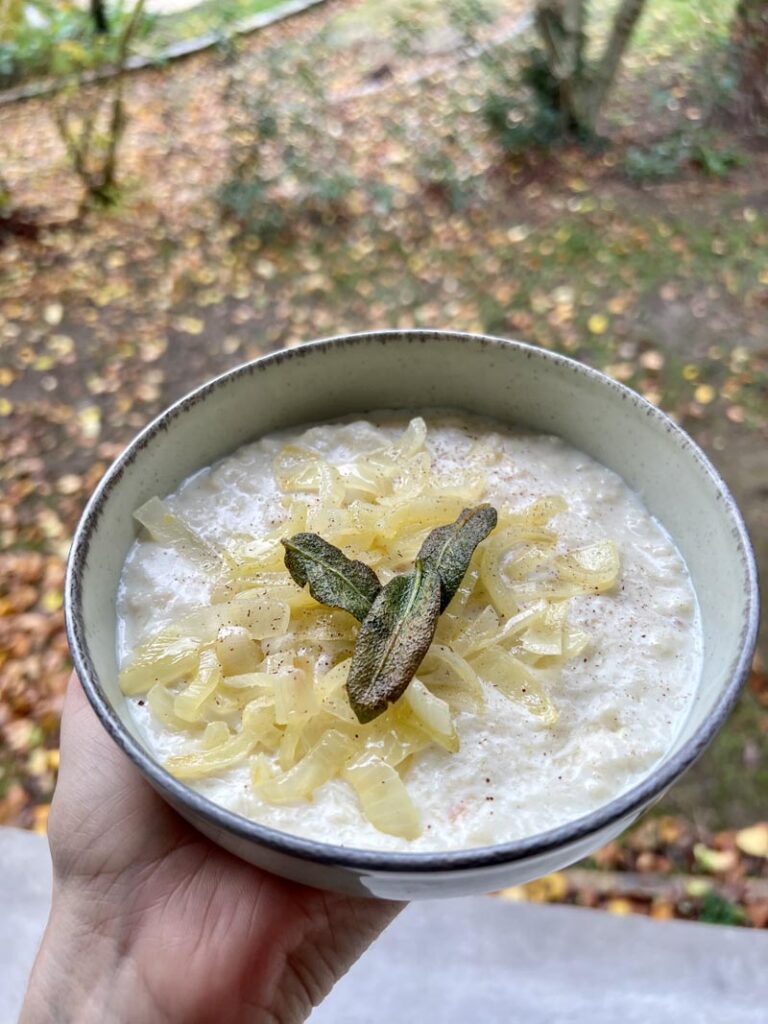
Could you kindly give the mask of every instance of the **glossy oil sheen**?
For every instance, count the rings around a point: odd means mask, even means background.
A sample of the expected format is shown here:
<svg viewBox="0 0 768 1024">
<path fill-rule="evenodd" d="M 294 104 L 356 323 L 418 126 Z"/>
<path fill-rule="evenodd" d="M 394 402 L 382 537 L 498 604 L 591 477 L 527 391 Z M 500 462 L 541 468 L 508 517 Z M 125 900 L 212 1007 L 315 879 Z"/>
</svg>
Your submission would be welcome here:
<svg viewBox="0 0 768 1024">
<path fill-rule="evenodd" d="M 67 580 L 67 624 L 76 666 L 90 699 L 106 728 L 156 787 L 190 821 L 217 842 L 248 861 L 310 885 L 385 898 L 412 899 L 489 891 L 525 881 L 568 865 L 616 835 L 664 791 L 701 752 L 724 721 L 747 675 L 756 638 L 759 605 L 754 560 L 741 516 L 720 478 L 694 443 L 663 414 L 624 387 L 572 361 L 528 346 L 482 337 L 435 332 L 383 332 L 319 342 L 246 364 L 189 395 L 148 427 L 108 472 L 87 508 L 75 538 Z M 116 594 L 122 563 L 136 533 L 131 513 L 150 496 L 172 492 L 190 474 L 270 431 L 378 408 L 423 408 L 450 407 L 491 417 L 511 425 L 557 435 L 621 475 L 670 534 L 687 563 L 700 604 L 704 638 L 704 667 L 689 719 L 666 756 L 640 784 L 589 815 L 543 834 L 490 847 L 441 853 L 401 854 L 345 849 L 284 834 L 226 812 L 167 775 L 144 751 L 116 710 L 121 706 L 115 655 Z"/>
</svg>

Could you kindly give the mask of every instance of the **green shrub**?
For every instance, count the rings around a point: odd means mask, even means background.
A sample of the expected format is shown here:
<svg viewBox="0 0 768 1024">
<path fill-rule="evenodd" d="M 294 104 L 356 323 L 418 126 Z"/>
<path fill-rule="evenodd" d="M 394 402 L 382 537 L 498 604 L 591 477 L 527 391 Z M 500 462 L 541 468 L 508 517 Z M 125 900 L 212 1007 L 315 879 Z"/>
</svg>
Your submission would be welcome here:
<svg viewBox="0 0 768 1024">
<path fill-rule="evenodd" d="M 745 921 L 744 911 L 737 905 L 716 893 L 710 890 L 705 896 L 702 903 L 699 920 L 704 923 L 728 925 L 742 925 Z"/>
<path fill-rule="evenodd" d="M 223 218 L 235 222 L 241 234 L 268 240 L 287 232 L 303 221 L 327 224 L 345 220 L 351 215 L 349 200 L 359 184 L 350 169 L 355 153 L 341 109 L 328 101 L 322 64 L 328 57 L 320 36 L 311 48 L 293 43 L 280 44 L 260 54 L 257 63 L 243 62 L 233 70 L 229 92 L 237 110 L 230 126 L 231 145 L 227 178 L 216 194 Z"/>
<path fill-rule="evenodd" d="M 119 41 L 132 12 L 133 3 L 118 2 L 110 9 L 110 31 L 106 34 L 97 32 L 87 8 L 79 6 L 69 0 L 61 0 L 57 3 L 45 0 L 32 0 L 23 6 L 22 15 L 11 29 L 7 37 L 0 40 L 0 87 L 8 87 L 28 78 L 38 76 L 67 77 L 106 64 L 114 64 L 118 58 Z M 143 14 L 140 24 L 134 33 L 134 39 L 146 36 L 155 21 L 151 15 Z"/>
<path fill-rule="evenodd" d="M 645 147 L 633 146 L 628 149 L 625 158 L 625 169 L 629 178 L 637 182 L 671 179 L 692 168 L 712 177 L 725 178 L 734 169 L 745 164 L 744 156 L 736 151 L 717 143 L 705 131 L 696 132 L 676 132 Z"/>
</svg>

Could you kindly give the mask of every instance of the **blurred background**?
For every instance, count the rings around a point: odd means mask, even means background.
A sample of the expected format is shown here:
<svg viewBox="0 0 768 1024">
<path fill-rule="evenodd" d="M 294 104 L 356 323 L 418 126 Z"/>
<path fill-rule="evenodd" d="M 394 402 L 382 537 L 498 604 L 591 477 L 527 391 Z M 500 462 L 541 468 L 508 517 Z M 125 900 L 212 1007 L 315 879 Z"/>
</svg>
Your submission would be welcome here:
<svg viewBox="0 0 768 1024">
<path fill-rule="evenodd" d="M 768 576 L 768 9 L 766 0 L 310 0 L 0 1 L 0 823 L 44 832 L 58 764 L 58 719 L 70 665 L 63 626 L 62 584 L 69 539 L 90 491 L 130 438 L 165 406 L 201 382 L 247 359 L 326 335 L 377 328 L 441 327 L 520 338 L 594 365 L 657 403 L 694 435 L 724 474 L 748 520 L 765 580 Z M 576 868 L 501 894 L 511 900 L 563 901 L 612 910 L 768 928 L 768 635 L 764 629 L 752 677 L 735 713 L 713 747 L 639 827 Z"/>
</svg>

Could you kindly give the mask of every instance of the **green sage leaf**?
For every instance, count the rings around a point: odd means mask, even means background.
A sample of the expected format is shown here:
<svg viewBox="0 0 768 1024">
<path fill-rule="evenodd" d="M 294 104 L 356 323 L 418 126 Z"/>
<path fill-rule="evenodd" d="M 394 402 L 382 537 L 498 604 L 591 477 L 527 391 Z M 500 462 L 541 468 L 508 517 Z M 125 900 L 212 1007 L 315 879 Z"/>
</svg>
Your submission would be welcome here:
<svg viewBox="0 0 768 1024">
<path fill-rule="evenodd" d="M 497 525 L 498 517 L 496 509 L 487 503 L 472 509 L 464 509 L 454 523 L 434 529 L 426 538 L 417 556 L 423 563 L 425 568 L 438 574 L 441 585 L 441 612 L 445 609 L 457 591 L 466 572 L 475 549 Z"/>
<path fill-rule="evenodd" d="M 381 585 L 374 571 L 362 562 L 349 559 L 341 550 L 314 533 L 300 533 L 281 541 L 286 550 L 284 562 L 294 581 L 302 587 L 308 584 L 310 593 L 314 599 L 323 604 L 346 611 L 362 622 L 368 614 L 374 601 L 381 589 Z"/>
<path fill-rule="evenodd" d="M 353 654 L 346 686 L 352 709 L 360 722 L 365 723 L 376 718 L 401 696 L 414 676 L 432 641 L 440 614 L 440 576 L 417 560 L 414 569 L 406 575 L 396 576 L 380 591 L 360 629 Z"/>
</svg>

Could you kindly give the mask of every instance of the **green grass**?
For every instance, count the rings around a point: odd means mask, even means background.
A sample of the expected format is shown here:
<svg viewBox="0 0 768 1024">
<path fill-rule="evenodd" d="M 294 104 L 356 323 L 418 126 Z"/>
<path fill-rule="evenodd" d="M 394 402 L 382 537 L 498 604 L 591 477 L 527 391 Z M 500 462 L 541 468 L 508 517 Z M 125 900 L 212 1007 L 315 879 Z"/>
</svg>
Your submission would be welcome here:
<svg viewBox="0 0 768 1024">
<path fill-rule="evenodd" d="M 637 50 L 661 56 L 671 56 L 683 46 L 698 51 L 707 44 L 720 42 L 727 38 L 729 24 L 736 5 L 736 0 L 648 0 L 646 8 L 637 26 L 633 44 Z"/>
<path fill-rule="evenodd" d="M 133 0 L 126 0 L 125 5 L 112 12 L 112 34 L 94 41 L 92 21 L 85 9 L 60 9 L 44 29 L 23 19 L 12 38 L 0 42 L 0 88 L 10 87 L 35 78 L 66 75 L 114 62 L 117 42 L 126 20 L 130 15 Z M 231 34 L 237 22 L 280 5 L 283 0 L 205 0 L 189 10 L 167 15 L 145 15 L 140 31 L 134 38 L 133 50 L 142 55 L 152 57 L 176 42 L 216 32 L 224 38 Z"/>
<path fill-rule="evenodd" d="M 162 49 L 180 40 L 195 38 L 211 32 L 220 32 L 225 35 L 233 27 L 234 23 L 271 9 L 285 2 L 285 0 L 205 0 L 186 11 L 156 17 L 152 31 L 144 45 L 153 51 Z"/>
<path fill-rule="evenodd" d="M 683 814 L 712 829 L 739 827 L 764 817 L 768 790 L 768 768 L 760 758 L 745 758 L 745 750 L 761 751 L 765 744 L 764 726 L 765 714 L 747 693 L 741 699 L 726 726 L 703 757 L 675 786 L 656 809 L 660 813 Z"/>
</svg>

